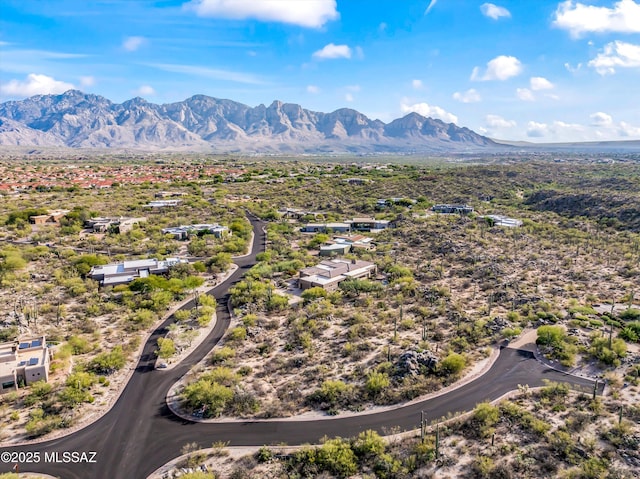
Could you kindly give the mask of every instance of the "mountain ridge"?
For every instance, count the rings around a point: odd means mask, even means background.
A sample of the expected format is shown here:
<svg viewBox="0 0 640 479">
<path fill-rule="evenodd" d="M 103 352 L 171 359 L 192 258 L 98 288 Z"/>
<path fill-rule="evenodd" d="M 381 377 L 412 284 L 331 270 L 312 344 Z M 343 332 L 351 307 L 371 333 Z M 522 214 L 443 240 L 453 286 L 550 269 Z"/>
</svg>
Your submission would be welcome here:
<svg viewBox="0 0 640 479">
<path fill-rule="evenodd" d="M 342 152 L 359 153 L 392 152 L 405 153 L 468 152 L 494 150 L 508 150 L 510 146 L 498 143 L 467 128 L 413 113 L 387 123 L 371 119 L 354 109 L 343 108 L 327 113 L 305 109 L 301 105 L 274 100 L 268 107 L 263 104 L 253 107 L 235 101 L 198 94 L 179 102 L 156 104 L 137 96 L 119 104 L 99 95 L 70 90 L 58 95 L 37 95 L 23 100 L 0 103 L 0 146 L 64 146 L 74 148 L 125 148 L 206 150 L 221 152 L 292 153 L 323 153 Z"/>
</svg>

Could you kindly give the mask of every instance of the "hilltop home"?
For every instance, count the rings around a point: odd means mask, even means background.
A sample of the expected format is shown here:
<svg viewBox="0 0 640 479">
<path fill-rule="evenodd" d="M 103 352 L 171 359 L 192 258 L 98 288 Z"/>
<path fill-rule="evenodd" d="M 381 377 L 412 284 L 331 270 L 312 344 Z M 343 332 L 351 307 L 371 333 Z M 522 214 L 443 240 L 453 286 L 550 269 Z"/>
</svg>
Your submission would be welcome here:
<svg viewBox="0 0 640 479">
<path fill-rule="evenodd" d="M 25 385 L 29 385 L 40 380 L 48 381 L 49 368 L 50 364 L 50 351 L 45 341 L 45 335 L 37 337 L 26 338 L 13 342 L 8 342 L 0 344 L 0 393 L 17 390 L 18 386 Z"/>
<path fill-rule="evenodd" d="M 182 263 L 186 263 L 186 260 L 175 258 L 168 258 L 165 260 L 154 259 L 150 259 L 136 260 L 97 266 L 92 267 L 89 273 L 89 277 L 99 282 L 101 286 L 110 286 L 129 283 L 138 278 L 145 278 L 152 274 L 158 275 L 167 273 L 172 267 Z"/>
<path fill-rule="evenodd" d="M 104 233 L 110 231 L 116 231 L 119 233 L 125 233 L 131 230 L 135 225 L 148 220 L 144 217 L 135 218 L 123 217 L 97 217 L 86 220 L 84 224 L 86 228 L 90 229 L 95 233 Z"/>
<path fill-rule="evenodd" d="M 344 236 L 334 236 L 332 241 L 327 244 L 320 246 L 319 255 L 322 256 L 326 256 L 343 255 L 356 248 L 361 249 L 370 250 L 374 248 L 372 238 L 361 235 L 346 235 Z"/>
<path fill-rule="evenodd" d="M 159 191 L 161 192 L 156 192 L 154 196 L 157 198 L 178 197 L 186 196 L 186 192 L 168 191 Z"/>
<path fill-rule="evenodd" d="M 144 205 L 145 208 L 158 209 L 170 207 L 175 207 L 179 205 L 182 201 L 183 200 L 156 200 L 154 201 L 150 201 L 148 204 Z"/>
<path fill-rule="evenodd" d="M 313 267 L 306 268 L 300 271 L 298 282 L 298 287 L 303 290 L 315 287 L 320 287 L 328 291 L 337 290 L 339 283 L 347 279 L 351 279 L 368 278 L 376 274 L 376 266 L 374 263 L 358 260 L 332 259 L 334 260 L 326 260 Z"/>
<path fill-rule="evenodd" d="M 308 233 L 326 233 L 330 231 L 339 232 L 349 232 L 351 229 L 351 225 L 348 223 L 343 223 L 333 222 L 331 223 L 310 223 L 302 227 L 300 231 Z"/>
<path fill-rule="evenodd" d="M 486 215 L 479 218 L 484 219 L 486 218 L 492 221 L 494 226 L 513 227 L 520 227 L 524 223 L 520 220 L 500 215 Z"/>
<path fill-rule="evenodd" d="M 70 210 L 56 210 L 44 215 L 35 215 L 29 217 L 29 222 L 36 225 L 45 224 L 59 224 L 61 218 L 65 216 Z"/>
<path fill-rule="evenodd" d="M 469 206 L 465 204 L 464 205 L 456 204 L 437 204 L 432 207 L 431 210 L 438 213 L 445 214 L 469 214 L 473 212 L 473 207 Z"/>
<path fill-rule="evenodd" d="M 206 234 L 211 234 L 220 239 L 223 235 L 231 233 L 228 227 L 215 223 L 213 224 L 202 224 L 184 225 L 176 227 L 165 228 L 161 230 L 163 234 L 170 234 L 177 240 L 187 240 L 191 235 Z"/>
<path fill-rule="evenodd" d="M 343 180 L 350 185 L 363 185 L 369 182 L 371 180 L 364 178 L 347 178 Z"/>
<path fill-rule="evenodd" d="M 289 219 L 299 220 L 306 216 L 312 216 L 315 218 L 322 213 L 310 212 L 295 208 L 284 208 L 277 211 L 282 218 Z"/>
<path fill-rule="evenodd" d="M 418 202 L 412 199 L 399 197 L 393 197 L 386 199 L 378 199 L 376 203 L 376 209 L 383 209 L 394 205 L 400 203 L 410 207 Z"/>
<path fill-rule="evenodd" d="M 390 227 L 390 221 L 386 220 L 377 220 L 373 218 L 352 218 L 354 219 L 348 222 L 351 226 L 351 230 L 356 231 L 373 232 L 377 232 Z"/>
</svg>

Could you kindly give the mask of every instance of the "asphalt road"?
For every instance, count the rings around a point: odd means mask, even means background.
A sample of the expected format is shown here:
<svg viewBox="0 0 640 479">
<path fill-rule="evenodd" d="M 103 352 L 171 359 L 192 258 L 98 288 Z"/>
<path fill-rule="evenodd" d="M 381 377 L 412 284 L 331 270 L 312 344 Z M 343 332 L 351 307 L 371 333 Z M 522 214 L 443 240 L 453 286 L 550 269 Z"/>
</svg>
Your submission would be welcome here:
<svg viewBox="0 0 640 479">
<path fill-rule="evenodd" d="M 230 320 L 226 305 L 229 287 L 236 283 L 255 262 L 255 255 L 264 249 L 265 237 L 261 222 L 252 221 L 255 235 L 252 253 L 235 261 L 239 267 L 229 279 L 209 292 L 218 300 L 218 322 L 207 338 L 178 366 L 171 370 L 154 370 L 154 352 L 158 338 L 164 335 L 171 318 L 155 331 L 146 344 L 135 372 L 114 407 L 96 422 L 68 436 L 38 444 L 0 449 L 0 458 L 3 451 L 40 453 L 38 461 L 22 462 L 19 470 L 46 473 L 66 479 L 142 479 L 167 462 L 180 455 L 184 444 L 195 442 L 202 447 L 210 447 L 214 441 L 227 442 L 231 445 L 248 445 L 317 443 L 322 436 L 337 436 L 350 437 L 363 430 L 373 429 L 382 433 L 419 427 L 420 411 L 425 411 L 428 420 L 438 419 L 452 412 L 471 410 L 478 402 L 494 399 L 522 384 L 533 387 L 542 385 L 544 379 L 566 382 L 589 389 L 593 388 L 593 381 L 574 377 L 547 368 L 534 359 L 531 352 L 503 348 L 496 363 L 485 375 L 447 394 L 395 410 L 363 415 L 304 421 L 255 421 L 209 424 L 186 421 L 173 415 L 165 403 L 166 394 L 172 385 L 217 344 L 228 327 Z M 65 452 L 88 453 L 79 460 L 92 460 L 96 462 L 77 462 L 73 456 L 66 461 Z M 14 464 L 3 460 L 0 464 L 0 472 L 9 471 Z"/>
</svg>

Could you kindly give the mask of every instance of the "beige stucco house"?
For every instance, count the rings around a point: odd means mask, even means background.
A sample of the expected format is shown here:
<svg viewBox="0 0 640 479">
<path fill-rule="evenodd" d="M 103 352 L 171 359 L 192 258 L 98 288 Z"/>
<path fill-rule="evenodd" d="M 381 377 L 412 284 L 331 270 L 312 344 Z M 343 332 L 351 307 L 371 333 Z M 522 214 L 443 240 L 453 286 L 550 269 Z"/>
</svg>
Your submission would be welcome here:
<svg viewBox="0 0 640 479">
<path fill-rule="evenodd" d="M 51 354 L 44 336 L 24 338 L 14 342 L 0 343 L 0 393 L 17 390 L 19 386 L 28 385 L 41 380 L 48 381 Z"/>
</svg>

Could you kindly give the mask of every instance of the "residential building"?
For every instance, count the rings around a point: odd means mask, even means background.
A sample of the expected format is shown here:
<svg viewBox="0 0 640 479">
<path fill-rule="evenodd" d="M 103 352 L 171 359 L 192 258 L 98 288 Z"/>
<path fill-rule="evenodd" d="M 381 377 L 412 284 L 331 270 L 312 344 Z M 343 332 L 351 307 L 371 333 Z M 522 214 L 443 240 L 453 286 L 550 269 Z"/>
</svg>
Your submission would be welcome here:
<svg viewBox="0 0 640 479">
<path fill-rule="evenodd" d="M 352 249 L 364 249 L 368 250 L 375 249 L 375 245 L 372 238 L 362 235 L 357 234 L 353 235 L 346 235 L 334 236 L 333 239 L 334 242 L 345 242 L 351 244 Z"/>
<path fill-rule="evenodd" d="M 390 226 L 390 221 L 386 220 L 377 220 L 373 218 L 353 218 L 353 220 L 346 222 L 351 225 L 351 230 L 354 231 L 377 232 L 387 228 Z"/>
<path fill-rule="evenodd" d="M 59 224 L 61 218 L 65 216 L 70 210 L 55 210 L 43 215 L 35 215 L 29 217 L 29 223 L 39 225 L 44 224 Z"/>
<path fill-rule="evenodd" d="M 99 282 L 101 286 L 110 286 L 129 283 L 135 279 L 147 277 L 152 274 L 166 274 L 170 269 L 178 264 L 187 263 L 185 259 L 171 258 L 164 260 L 153 259 L 136 260 L 97 266 L 92 267 L 89 273 L 89 277 Z"/>
<path fill-rule="evenodd" d="M 298 287 L 303 290 L 315 287 L 320 287 L 329 291 L 337 289 L 340 282 L 350 279 L 368 278 L 376 274 L 376 267 L 374 263 L 358 260 L 332 259 L 334 260 L 325 260 L 315 266 L 301 270 L 298 281 Z"/>
<path fill-rule="evenodd" d="M 383 209 L 394 205 L 400 203 L 407 206 L 412 207 L 410 206 L 417 203 L 417 201 L 412 199 L 399 197 L 394 197 L 386 199 L 378 199 L 376 203 L 376 209 Z"/>
<path fill-rule="evenodd" d="M 299 220 L 306 216 L 313 216 L 315 220 L 318 215 L 322 215 L 321 213 L 311 212 L 295 208 L 285 208 L 278 210 L 278 214 L 280 214 L 282 218 L 289 219 Z"/>
<path fill-rule="evenodd" d="M 179 197 L 185 196 L 188 195 L 184 192 L 174 191 L 162 191 L 154 193 L 154 197 L 158 198 Z"/>
<path fill-rule="evenodd" d="M 361 235 L 347 235 L 343 236 L 334 236 L 332 240 L 327 244 L 320 246 L 319 255 L 322 256 L 328 256 L 343 255 L 348 253 L 354 249 L 364 249 L 369 250 L 374 248 L 372 238 Z"/>
<path fill-rule="evenodd" d="M 371 180 L 364 178 L 348 178 L 343 180 L 345 181 L 345 182 L 351 185 L 363 185 L 369 182 Z"/>
<path fill-rule="evenodd" d="M 333 222 L 331 223 L 310 223 L 302 227 L 300 231 L 308 233 L 326 233 L 331 231 L 334 232 L 349 232 L 351 229 L 351 225 L 348 223 L 343 223 Z"/>
<path fill-rule="evenodd" d="M 352 247 L 351 243 L 341 242 L 332 242 L 332 243 L 320 246 L 319 253 L 320 256 L 341 256 L 350 252 Z"/>
<path fill-rule="evenodd" d="M 165 228 L 161 230 L 163 234 L 168 234 L 173 235 L 174 239 L 181 240 L 187 240 L 191 235 L 206 234 L 211 234 L 218 238 L 220 238 L 226 234 L 232 234 L 227 226 L 222 226 L 216 223 L 212 224 L 201 224 L 183 225 L 176 227 Z"/>
<path fill-rule="evenodd" d="M 520 227 L 524 223 L 520 220 L 500 215 L 486 215 L 479 218 L 485 219 L 486 218 L 492 220 L 494 226 L 513 227 Z"/>
<path fill-rule="evenodd" d="M 175 207 L 180 204 L 183 200 L 153 200 L 155 201 L 151 201 L 147 204 L 143 206 L 147 208 L 158 209 L 169 207 Z"/>
<path fill-rule="evenodd" d="M 17 390 L 18 386 L 29 385 L 40 380 L 48 381 L 51 355 L 44 336 L 26 338 L 13 342 L 8 342 L 0 344 L 0 393 Z"/>
<path fill-rule="evenodd" d="M 473 212 L 473 207 L 469 206 L 465 204 L 437 204 L 432 207 L 431 210 L 438 213 L 445 214 L 469 214 Z"/>
<path fill-rule="evenodd" d="M 86 228 L 90 229 L 96 233 L 102 233 L 111 231 L 115 231 L 119 233 L 125 233 L 133 228 L 134 225 L 148 221 L 145 217 L 132 218 L 128 217 L 97 217 L 86 220 L 84 224 Z"/>
</svg>

